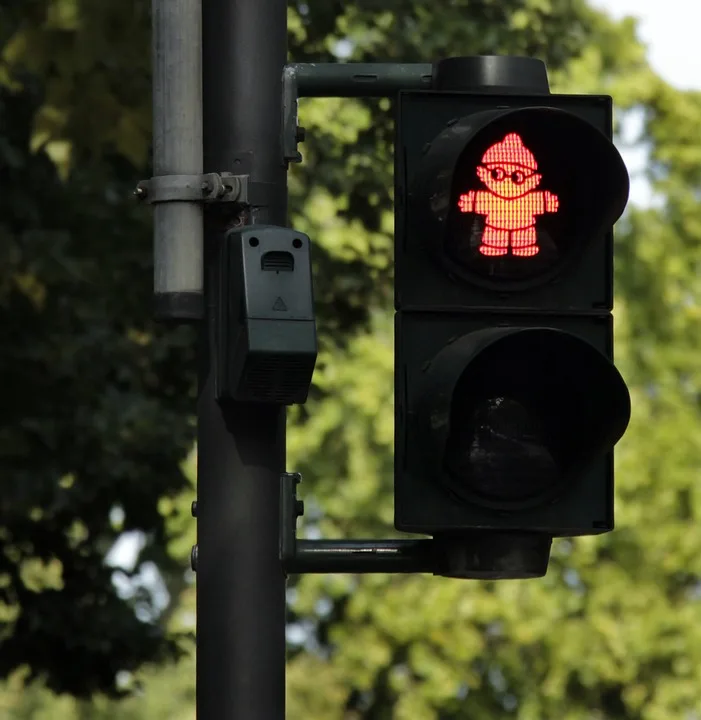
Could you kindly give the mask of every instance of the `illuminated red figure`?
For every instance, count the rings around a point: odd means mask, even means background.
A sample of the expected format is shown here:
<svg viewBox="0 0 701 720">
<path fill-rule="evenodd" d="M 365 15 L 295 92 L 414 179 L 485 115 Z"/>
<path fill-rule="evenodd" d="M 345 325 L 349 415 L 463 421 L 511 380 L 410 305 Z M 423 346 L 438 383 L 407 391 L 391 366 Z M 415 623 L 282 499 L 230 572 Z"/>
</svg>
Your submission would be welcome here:
<svg viewBox="0 0 701 720">
<path fill-rule="evenodd" d="M 515 256 L 534 256 L 539 252 L 536 230 L 536 216 L 549 212 L 556 213 L 559 205 L 558 196 L 548 191 L 536 190 L 543 176 L 537 173 L 537 164 L 534 156 L 517 133 L 510 133 L 502 141 L 491 146 L 484 154 L 481 165 L 477 167 L 477 175 L 488 189 L 473 191 L 460 195 L 458 202 L 459 209 L 465 213 L 471 212 L 486 216 L 480 251 L 485 256 L 499 256 L 507 254 L 509 247 Z"/>
</svg>

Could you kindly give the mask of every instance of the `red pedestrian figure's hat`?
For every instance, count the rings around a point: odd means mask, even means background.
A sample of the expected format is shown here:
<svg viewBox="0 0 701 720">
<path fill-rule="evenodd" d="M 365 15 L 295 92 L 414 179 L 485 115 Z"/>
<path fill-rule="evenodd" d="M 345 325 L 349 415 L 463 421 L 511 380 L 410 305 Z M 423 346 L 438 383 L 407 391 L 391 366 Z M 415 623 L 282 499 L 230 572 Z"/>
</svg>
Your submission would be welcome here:
<svg viewBox="0 0 701 720">
<path fill-rule="evenodd" d="M 524 145 L 520 136 L 515 133 L 511 133 L 506 136 L 502 142 L 496 143 L 486 150 L 481 162 L 486 165 L 493 164 L 500 165 L 504 163 L 519 165 L 525 168 L 533 171 L 537 170 L 537 164 L 534 156 L 528 148 Z"/>
</svg>

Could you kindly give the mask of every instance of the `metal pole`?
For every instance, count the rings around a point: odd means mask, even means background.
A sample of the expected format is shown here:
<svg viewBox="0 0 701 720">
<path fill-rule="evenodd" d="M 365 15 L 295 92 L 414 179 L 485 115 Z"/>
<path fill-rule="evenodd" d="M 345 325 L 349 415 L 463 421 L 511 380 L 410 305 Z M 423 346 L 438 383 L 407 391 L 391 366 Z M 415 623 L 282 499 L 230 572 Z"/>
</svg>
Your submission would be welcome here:
<svg viewBox="0 0 701 720">
<path fill-rule="evenodd" d="M 285 225 L 287 196 L 286 175 L 281 146 L 282 76 L 287 51 L 286 0 L 203 0 L 204 164 L 206 172 L 228 171 L 251 174 L 256 204 L 246 218 L 226 217 L 227 208 L 215 207 L 206 209 L 206 258 L 207 338 L 203 340 L 198 419 L 198 506 L 197 621 L 197 716 L 199 720 L 283 720 L 285 713 L 285 578 L 279 556 L 279 478 L 285 464 L 285 413 L 282 407 L 234 405 L 223 410 L 215 400 L 214 373 L 211 364 L 216 287 L 212 286 L 218 234 L 238 221 Z"/>
<path fill-rule="evenodd" d="M 152 0 L 153 127 L 153 176 L 202 174 L 202 128 L 201 9 L 201 0 Z M 196 320 L 203 315 L 203 217 L 201 201 L 176 201 L 156 204 L 154 208 L 154 314 L 157 319 Z"/>
</svg>

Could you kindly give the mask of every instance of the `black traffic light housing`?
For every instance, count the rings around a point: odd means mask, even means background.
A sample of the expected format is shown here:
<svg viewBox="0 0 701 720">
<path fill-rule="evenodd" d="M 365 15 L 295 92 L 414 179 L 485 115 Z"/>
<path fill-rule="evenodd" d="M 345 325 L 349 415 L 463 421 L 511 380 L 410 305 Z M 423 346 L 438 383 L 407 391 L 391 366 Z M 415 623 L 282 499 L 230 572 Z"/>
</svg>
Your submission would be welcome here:
<svg viewBox="0 0 701 720">
<path fill-rule="evenodd" d="M 398 98 L 395 182 L 396 361 L 395 524 L 398 529 L 446 538 L 489 531 L 485 540 L 514 532 L 510 552 L 516 552 L 526 533 L 552 536 L 600 533 L 613 528 L 613 447 L 626 429 L 630 413 L 629 391 L 612 362 L 613 245 L 611 228 L 625 208 L 629 186 L 627 171 L 612 142 L 612 102 L 605 96 L 550 95 L 542 62 L 521 58 L 453 58 L 435 65 L 433 91 L 402 92 Z M 489 576 L 490 568 L 474 568 L 474 576 Z"/>
</svg>

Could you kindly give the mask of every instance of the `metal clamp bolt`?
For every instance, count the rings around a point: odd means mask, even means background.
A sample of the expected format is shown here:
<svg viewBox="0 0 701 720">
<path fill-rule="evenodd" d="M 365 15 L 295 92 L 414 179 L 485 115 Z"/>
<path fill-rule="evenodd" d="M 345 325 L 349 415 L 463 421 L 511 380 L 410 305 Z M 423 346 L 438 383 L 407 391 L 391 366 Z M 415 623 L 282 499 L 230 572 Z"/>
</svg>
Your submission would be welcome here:
<svg viewBox="0 0 701 720">
<path fill-rule="evenodd" d="M 224 172 L 199 175 L 171 175 L 157 176 L 139 182 L 134 192 L 137 199 L 153 204 L 169 202 L 234 202 L 245 203 L 249 202 L 249 176 Z"/>
</svg>

